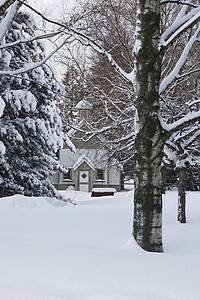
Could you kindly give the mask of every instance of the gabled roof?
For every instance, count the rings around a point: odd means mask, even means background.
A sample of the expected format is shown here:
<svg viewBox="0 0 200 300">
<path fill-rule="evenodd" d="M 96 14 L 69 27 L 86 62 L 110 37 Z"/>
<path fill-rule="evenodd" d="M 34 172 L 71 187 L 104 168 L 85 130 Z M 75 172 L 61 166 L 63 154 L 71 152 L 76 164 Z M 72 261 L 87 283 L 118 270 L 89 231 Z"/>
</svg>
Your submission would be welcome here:
<svg viewBox="0 0 200 300">
<path fill-rule="evenodd" d="M 75 171 L 83 162 L 87 163 L 90 168 L 94 171 L 95 171 L 95 169 L 94 165 L 89 158 L 84 155 L 81 155 L 77 160 L 73 166 L 73 170 Z"/>
</svg>

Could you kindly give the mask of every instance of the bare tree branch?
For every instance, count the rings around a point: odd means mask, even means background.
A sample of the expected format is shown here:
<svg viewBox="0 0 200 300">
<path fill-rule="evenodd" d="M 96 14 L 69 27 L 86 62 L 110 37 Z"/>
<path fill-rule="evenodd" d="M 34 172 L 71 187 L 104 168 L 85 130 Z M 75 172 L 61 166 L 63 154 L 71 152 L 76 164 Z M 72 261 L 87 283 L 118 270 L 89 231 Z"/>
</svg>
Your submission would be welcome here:
<svg viewBox="0 0 200 300">
<path fill-rule="evenodd" d="M 53 24 L 63 28 L 65 28 L 65 32 L 74 37 L 80 42 L 82 42 L 85 46 L 89 46 L 106 57 L 110 63 L 114 66 L 117 72 L 127 81 L 133 83 L 134 79 L 133 72 L 129 73 L 126 73 L 117 63 L 113 58 L 111 54 L 107 51 L 98 43 L 88 36 L 80 31 L 80 29 L 78 30 L 69 25 L 55 21 L 51 20 L 35 9 L 26 3 L 23 4 L 26 6 L 46 21 Z M 17 0 L 21 3 L 23 1 Z"/>
</svg>

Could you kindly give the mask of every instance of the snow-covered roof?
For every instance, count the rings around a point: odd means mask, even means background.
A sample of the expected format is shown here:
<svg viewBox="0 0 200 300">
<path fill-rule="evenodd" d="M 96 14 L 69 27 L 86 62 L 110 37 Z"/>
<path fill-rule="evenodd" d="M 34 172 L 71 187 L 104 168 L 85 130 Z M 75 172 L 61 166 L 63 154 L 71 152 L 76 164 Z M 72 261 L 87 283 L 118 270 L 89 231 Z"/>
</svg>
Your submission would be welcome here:
<svg viewBox="0 0 200 300">
<path fill-rule="evenodd" d="M 105 192 L 114 192 L 115 194 L 116 190 L 115 188 L 111 188 L 105 187 L 107 188 L 94 188 L 93 187 L 92 192 L 104 193 Z"/>
<path fill-rule="evenodd" d="M 78 110 L 85 109 L 92 109 L 92 104 L 90 103 L 85 99 L 82 100 L 77 103 L 77 104 L 75 108 Z"/>
<path fill-rule="evenodd" d="M 74 172 L 83 162 L 86 162 L 94 172 L 95 169 L 94 164 L 92 162 L 89 158 L 84 155 L 81 155 L 77 160 L 74 165 L 73 168 Z"/>
</svg>

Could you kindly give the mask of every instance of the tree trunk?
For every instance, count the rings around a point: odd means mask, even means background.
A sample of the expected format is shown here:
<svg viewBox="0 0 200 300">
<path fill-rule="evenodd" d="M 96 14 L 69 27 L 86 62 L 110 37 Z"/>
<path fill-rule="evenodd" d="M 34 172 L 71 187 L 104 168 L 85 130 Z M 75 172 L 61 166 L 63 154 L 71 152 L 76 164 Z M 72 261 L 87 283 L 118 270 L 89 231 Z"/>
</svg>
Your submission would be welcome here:
<svg viewBox="0 0 200 300">
<path fill-rule="evenodd" d="M 191 166 L 187 171 L 186 176 L 186 186 L 185 186 L 188 191 L 193 191 L 197 190 L 195 188 L 195 181 L 194 174 Z"/>
<path fill-rule="evenodd" d="M 186 205 L 186 199 L 185 186 L 186 182 L 185 169 L 183 168 L 178 171 L 178 205 L 178 221 L 181 223 L 186 223 L 186 211 L 185 213 Z"/>
<path fill-rule="evenodd" d="M 158 122 L 153 125 L 153 120 L 149 120 L 142 133 L 137 135 L 135 146 L 136 153 L 135 156 L 135 171 L 134 178 L 135 182 L 134 203 L 134 219 L 133 234 L 138 244 L 144 249 L 148 251 L 159 252 L 163 252 L 162 243 L 162 191 L 161 168 L 162 151 L 163 145 L 161 141 L 161 136 L 159 130 Z"/>
<path fill-rule="evenodd" d="M 162 185 L 162 194 L 166 194 L 167 182 L 167 170 L 166 166 L 162 166 L 161 171 Z"/>
<path fill-rule="evenodd" d="M 136 81 L 135 85 L 136 93 L 136 129 L 135 152 L 135 171 L 134 178 L 135 182 L 134 203 L 134 212 L 133 235 L 137 243 L 145 250 L 155 252 L 163 252 L 162 241 L 162 191 L 161 168 L 162 153 L 164 144 L 164 133 L 162 129 L 158 118 L 159 108 L 159 91 L 161 60 L 161 54 L 159 53 L 158 46 L 160 35 L 160 0 L 140 0 L 138 4 L 138 34 L 136 42 L 137 47 L 136 52 L 136 71 L 135 69 Z"/>
</svg>

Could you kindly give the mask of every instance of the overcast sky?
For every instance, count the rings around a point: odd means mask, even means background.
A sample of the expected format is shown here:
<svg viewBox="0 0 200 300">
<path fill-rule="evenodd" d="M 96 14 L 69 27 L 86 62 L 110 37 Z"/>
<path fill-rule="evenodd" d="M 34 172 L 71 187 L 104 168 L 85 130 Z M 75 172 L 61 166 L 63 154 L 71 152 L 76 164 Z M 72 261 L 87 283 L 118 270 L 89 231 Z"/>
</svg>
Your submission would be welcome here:
<svg viewBox="0 0 200 300">
<path fill-rule="evenodd" d="M 55 15 L 55 13 L 58 14 L 62 14 L 63 10 L 63 8 L 68 9 L 72 8 L 75 5 L 76 1 L 76 0 L 38 0 L 29 0 L 28 3 L 32 6 L 38 9 L 43 13 L 45 12 L 49 14 Z"/>
<path fill-rule="evenodd" d="M 46 16 L 51 19 L 57 20 L 61 18 L 63 13 L 68 11 L 66 10 L 70 10 L 76 3 L 76 0 L 28 0 L 28 4 L 30 5 L 39 11 Z M 58 79 L 62 80 L 61 79 L 66 70 L 62 65 L 55 63 L 51 58 L 50 63 L 52 66 L 53 64 L 57 74 Z M 51 45 L 46 41 L 45 43 L 46 45 L 47 51 L 48 53 L 53 50 L 52 49 Z M 37 16 L 35 14 L 35 20 L 37 20 Z M 38 21 L 40 22 L 41 20 L 39 17 Z"/>
</svg>

